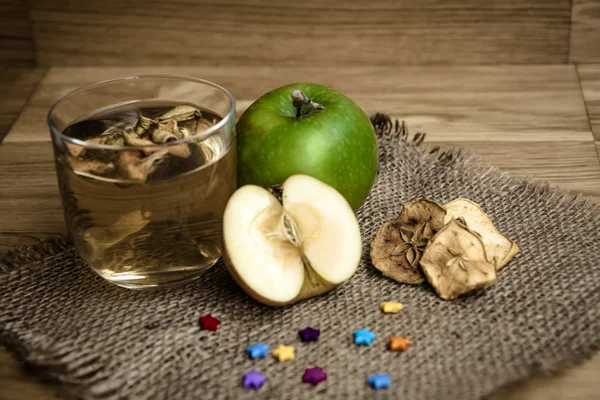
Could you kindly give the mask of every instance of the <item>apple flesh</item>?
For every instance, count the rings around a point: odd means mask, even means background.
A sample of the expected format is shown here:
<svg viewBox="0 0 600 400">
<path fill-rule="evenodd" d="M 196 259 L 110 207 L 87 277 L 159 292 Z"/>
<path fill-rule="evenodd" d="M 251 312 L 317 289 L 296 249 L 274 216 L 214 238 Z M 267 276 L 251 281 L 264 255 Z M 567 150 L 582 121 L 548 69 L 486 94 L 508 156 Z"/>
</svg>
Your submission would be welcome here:
<svg viewBox="0 0 600 400">
<path fill-rule="evenodd" d="M 374 183 L 378 166 L 378 152 L 376 135 L 369 118 L 358 105 L 342 93 L 321 85 L 308 83 L 297 83 L 278 88 L 260 97 L 242 115 L 237 124 L 238 186 L 253 184 L 267 188 L 279 184 L 292 175 L 302 174 L 311 176 L 333 187 L 345 197 L 354 210 L 358 209 L 367 197 Z"/>
<path fill-rule="evenodd" d="M 240 286 L 254 299 L 267 305 L 285 305 L 326 292 L 349 278 L 355 273 L 361 257 L 362 247 L 360 229 L 352 208 L 341 194 L 325 183 L 306 175 L 294 175 L 281 184 L 281 202 L 267 189 L 254 185 L 247 185 L 238 189 L 229 200 L 224 213 L 223 224 L 224 260 L 231 274 Z"/>
</svg>

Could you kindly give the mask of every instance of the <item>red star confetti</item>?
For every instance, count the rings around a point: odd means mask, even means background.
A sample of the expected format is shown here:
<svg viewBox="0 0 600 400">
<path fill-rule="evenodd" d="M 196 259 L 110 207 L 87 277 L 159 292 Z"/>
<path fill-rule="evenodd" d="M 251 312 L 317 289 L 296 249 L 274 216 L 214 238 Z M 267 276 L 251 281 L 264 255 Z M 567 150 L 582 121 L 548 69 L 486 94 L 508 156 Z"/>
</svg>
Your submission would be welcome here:
<svg viewBox="0 0 600 400">
<path fill-rule="evenodd" d="M 200 325 L 203 330 L 217 331 L 218 327 L 220 323 L 220 320 L 211 316 L 210 314 L 206 314 L 208 315 L 200 316 L 199 321 Z"/>
</svg>

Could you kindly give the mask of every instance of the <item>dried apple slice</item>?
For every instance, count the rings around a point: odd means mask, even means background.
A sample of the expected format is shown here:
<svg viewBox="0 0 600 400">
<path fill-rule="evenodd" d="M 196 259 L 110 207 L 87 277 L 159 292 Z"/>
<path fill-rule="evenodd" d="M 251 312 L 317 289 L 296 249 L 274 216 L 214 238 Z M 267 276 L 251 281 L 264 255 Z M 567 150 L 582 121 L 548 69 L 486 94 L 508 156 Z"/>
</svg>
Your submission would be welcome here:
<svg viewBox="0 0 600 400">
<path fill-rule="evenodd" d="M 447 213 L 445 219 L 446 224 L 453 219 L 458 218 L 465 222 L 467 227 L 481 236 L 489 260 L 496 265 L 496 269 L 499 270 L 507 264 L 520 250 L 517 244 L 499 231 L 494 225 L 490 217 L 483 211 L 479 205 L 467 199 L 459 198 L 445 205 Z"/>
<path fill-rule="evenodd" d="M 422 252 L 429 240 L 444 224 L 445 210 L 441 205 L 426 199 L 415 202 L 408 202 L 404 204 L 400 214 L 395 221 L 386 223 L 377 231 L 375 238 L 371 244 L 371 259 L 374 266 L 386 276 L 401 283 L 418 284 L 423 282 L 425 278 L 419 266 L 419 262 Z"/>
<path fill-rule="evenodd" d="M 403 206 L 399 216 L 395 221 L 398 223 L 405 229 L 414 231 L 420 228 L 421 225 L 424 225 L 423 235 L 426 237 L 431 237 L 444 226 L 444 220 L 446 215 L 446 211 L 444 207 L 436 202 L 428 199 L 422 199 L 415 202 L 406 202 Z"/>
<path fill-rule="evenodd" d="M 510 250 L 509 252 L 501 263 L 497 266 L 497 270 L 504 267 L 514 256 L 520 252 L 520 250 L 519 246 L 515 242 L 511 240 L 512 245 Z"/>
<path fill-rule="evenodd" d="M 360 260 L 362 249 L 360 229 L 353 211 L 344 197 L 331 187 L 316 179 L 305 175 L 293 175 L 281 185 L 281 202 L 269 191 L 259 186 L 249 185 L 239 188 L 228 201 L 223 221 L 224 260 L 231 274 L 238 283 L 250 296 L 263 303 L 271 305 L 284 305 L 323 293 L 350 278 L 356 270 Z"/>
<path fill-rule="evenodd" d="M 494 282 L 497 277 L 495 265 L 487 259 L 483 242 L 479 236 L 454 218 L 446 225 L 431 239 L 422 256 L 420 263 L 425 275 L 440 297 L 446 300 L 450 300 L 475 289 L 486 286 Z"/>
</svg>

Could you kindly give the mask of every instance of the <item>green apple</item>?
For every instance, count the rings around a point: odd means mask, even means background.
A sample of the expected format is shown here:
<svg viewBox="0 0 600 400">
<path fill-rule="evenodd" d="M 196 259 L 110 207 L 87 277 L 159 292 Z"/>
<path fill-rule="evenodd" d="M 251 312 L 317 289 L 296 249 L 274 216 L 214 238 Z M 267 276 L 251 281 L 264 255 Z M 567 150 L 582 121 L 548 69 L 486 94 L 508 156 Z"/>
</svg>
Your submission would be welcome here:
<svg viewBox="0 0 600 400">
<path fill-rule="evenodd" d="M 341 193 L 355 211 L 360 207 L 370 192 L 376 176 L 378 165 L 378 153 L 376 136 L 369 118 L 357 104 L 339 92 L 319 84 L 297 83 L 278 88 L 264 95 L 249 106 L 237 122 L 238 186 L 253 184 L 267 188 L 281 183 L 291 176 L 297 174 L 309 175 L 331 186 Z"/>
</svg>

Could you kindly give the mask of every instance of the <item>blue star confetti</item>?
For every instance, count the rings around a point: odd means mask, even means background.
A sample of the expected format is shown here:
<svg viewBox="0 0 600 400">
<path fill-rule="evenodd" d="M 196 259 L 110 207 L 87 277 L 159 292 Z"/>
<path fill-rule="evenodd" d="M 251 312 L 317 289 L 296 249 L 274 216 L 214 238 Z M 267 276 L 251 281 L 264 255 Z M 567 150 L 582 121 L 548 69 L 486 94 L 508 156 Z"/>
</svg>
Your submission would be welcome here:
<svg viewBox="0 0 600 400">
<path fill-rule="evenodd" d="M 364 329 L 357 330 L 353 332 L 354 338 L 354 343 L 358 345 L 365 345 L 367 346 L 371 344 L 371 342 L 375 339 L 376 335 L 376 334 L 370 331 L 366 328 L 362 328 Z"/>
<path fill-rule="evenodd" d="M 266 357 L 269 349 L 269 345 L 267 344 L 257 343 L 250 346 L 246 349 L 246 351 L 252 359 L 261 358 L 262 358 Z"/>
<path fill-rule="evenodd" d="M 373 388 L 377 390 L 387 388 L 389 388 L 391 384 L 391 379 L 389 374 L 373 374 L 368 378 L 367 383 Z"/>
</svg>

